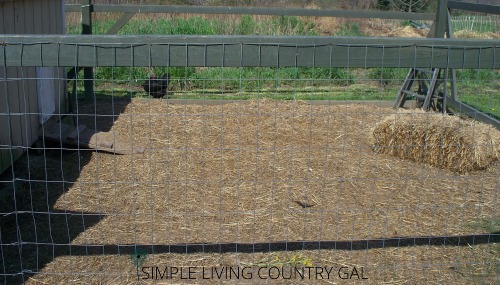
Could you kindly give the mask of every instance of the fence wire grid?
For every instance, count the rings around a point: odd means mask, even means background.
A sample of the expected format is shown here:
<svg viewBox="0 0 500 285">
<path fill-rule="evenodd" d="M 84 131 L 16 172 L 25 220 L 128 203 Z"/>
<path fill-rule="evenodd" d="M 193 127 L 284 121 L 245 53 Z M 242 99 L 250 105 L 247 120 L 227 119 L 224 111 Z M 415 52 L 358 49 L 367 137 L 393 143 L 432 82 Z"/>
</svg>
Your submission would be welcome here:
<svg viewBox="0 0 500 285">
<path fill-rule="evenodd" d="M 310 66 L 301 66 L 303 53 L 296 53 L 293 66 L 272 66 L 262 54 L 255 54 L 257 65 L 247 66 L 225 66 L 224 52 L 217 60 L 221 66 L 186 66 L 119 65 L 93 66 L 94 78 L 86 80 L 75 59 L 73 66 L 9 66 L 5 58 L 1 67 L 0 102 L 1 163 L 17 160 L 0 175 L 0 282 L 7 284 L 201 284 L 237 283 L 252 284 L 402 283 L 419 284 L 432 280 L 441 283 L 466 284 L 499 282 L 499 206 L 498 129 L 471 119 L 476 115 L 450 106 L 452 114 L 444 116 L 435 111 L 422 112 L 415 109 L 415 100 L 407 100 L 404 110 L 393 110 L 394 99 L 401 89 L 409 70 L 408 66 L 393 67 L 383 55 L 378 68 L 351 66 L 335 67 L 313 61 Z M 500 118 L 499 69 L 456 69 L 457 102 L 465 103 L 496 119 Z M 412 90 L 417 93 L 428 87 L 428 77 L 416 78 Z M 450 82 L 444 82 L 439 91 L 449 95 Z M 154 63 L 153 53 L 139 55 Z M 66 79 L 69 70 L 75 69 L 75 77 Z M 73 44 L 83 50 L 88 43 Z M 431 135 L 438 133 L 438 141 L 431 141 Z M 261 50 L 270 45 L 254 44 Z M 42 59 L 52 55 L 40 52 Z M 412 133 L 424 136 L 415 140 Z"/>
</svg>

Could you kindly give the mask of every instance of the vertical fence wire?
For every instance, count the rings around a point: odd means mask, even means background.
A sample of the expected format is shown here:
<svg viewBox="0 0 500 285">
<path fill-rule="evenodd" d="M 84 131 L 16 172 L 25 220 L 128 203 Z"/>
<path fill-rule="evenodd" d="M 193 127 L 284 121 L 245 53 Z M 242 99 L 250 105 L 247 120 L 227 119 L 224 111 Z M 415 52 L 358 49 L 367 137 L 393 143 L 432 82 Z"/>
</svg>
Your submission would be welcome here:
<svg viewBox="0 0 500 285">
<path fill-rule="evenodd" d="M 131 65 L 119 67 L 116 48 L 110 53 L 114 57 L 109 67 L 98 66 L 98 44 L 76 44 L 74 68 L 78 70 L 78 52 L 86 47 L 92 49 L 95 71 L 93 101 L 78 99 L 84 83 L 77 72 L 74 80 L 77 87 L 74 94 L 57 85 L 55 96 L 77 96 L 73 110 L 60 109 L 55 113 L 60 139 L 55 142 L 41 141 L 40 155 L 34 154 L 35 147 L 21 145 L 26 154 L 0 180 L 13 195 L 11 208 L 2 205 L 0 239 L 1 281 L 15 283 L 40 281 L 53 284 L 78 280 L 116 284 L 141 280 L 160 283 L 156 270 L 190 268 L 252 267 L 257 277 L 260 268 L 267 268 L 267 277 L 277 273 L 280 267 L 335 266 L 337 282 L 345 264 L 362 271 L 376 283 L 395 275 L 420 280 L 442 277 L 444 281 L 477 281 L 473 275 L 479 271 L 485 283 L 493 280 L 498 261 L 488 252 L 497 240 L 498 169 L 494 166 L 461 174 L 427 164 L 376 152 L 370 140 L 374 128 L 388 120 L 395 126 L 402 119 L 410 126 L 396 144 L 379 146 L 395 153 L 401 150 L 409 157 L 418 148 L 424 158 L 431 155 L 430 141 L 416 142 L 411 137 L 417 133 L 428 139 L 434 132 L 447 129 L 447 116 L 408 110 L 393 111 L 390 106 L 404 80 L 405 68 L 401 67 L 402 53 L 395 68 L 388 64 L 391 45 L 380 45 L 380 64 L 372 69 L 370 45 L 347 44 L 347 65 L 334 68 L 335 45 L 263 44 L 220 44 L 219 66 L 209 67 L 209 44 L 162 45 L 163 56 L 175 57 L 174 49 L 191 56 L 190 49 L 199 49 L 203 59 L 200 67 L 189 66 L 193 58 L 186 56 L 184 66 L 154 66 L 158 44 L 147 45 L 147 67 L 135 65 L 137 46 L 127 44 Z M 48 78 L 30 78 L 28 67 L 23 67 L 13 74 L 3 65 L 4 94 L 9 92 L 7 84 L 18 82 L 20 111 L 2 113 L 9 126 L 8 153 L 13 161 L 16 150 L 11 120 L 23 118 L 24 136 L 29 137 L 29 117 L 42 115 L 39 110 L 29 110 L 29 81 L 45 80 L 56 81 L 63 77 L 61 66 Z M 67 143 L 64 126 L 66 117 L 74 117 L 77 126 L 84 125 L 97 131 L 97 138 L 105 138 L 104 133 L 111 132 L 111 145 L 126 143 L 127 151 L 144 145 L 145 153 L 123 155 Z M 480 98 L 495 106 L 498 69 L 479 70 L 484 49 L 479 49 L 477 69 L 462 72 L 457 82 L 464 103 L 471 90 L 484 91 L 484 95 L 474 94 L 473 100 Z M 464 120 L 453 127 L 457 135 L 467 132 L 475 145 L 493 149 L 494 145 L 481 141 L 479 136 L 497 134 L 492 126 L 484 134 L 482 125 Z M 165 98 L 155 98 L 144 89 L 154 72 L 158 80 L 165 71 L 171 75 Z M 247 68 L 244 56 L 247 46 L 255 47 L 257 66 Z M 445 149 L 449 145 L 465 146 L 456 137 L 448 142 L 444 137 L 434 147 Z M 232 51 L 240 55 L 233 67 L 225 56 Z M 320 49 L 330 64 L 318 63 Z M 232 281 L 211 279 L 202 283 L 222 283 Z M 432 59 L 441 47 L 433 46 L 430 53 Z M 447 92 L 447 76 L 445 68 L 443 95 Z M 416 67 L 418 55 L 416 46 L 412 56 Z M 467 243 L 482 254 L 468 252 Z M 5 96 L 5 104 L 10 109 L 11 97 Z M 283 58 L 287 48 L 294 58 Z M 275 53 L 262 54 L 264 49 L 275 49 Z M 364 63 L 364 68 L 352 63 L 357 60 Z M 252 279 L 253 283 L 276 281 Z M 473 160 L 475 153 L 469 153 L 466 159 Z M 170 282 L 182 280 L 177 274 Z M 109 68 L 109 77 L 105 77 L 104 68 Z M 292 66 L 281 66 L 287 59 Z M 198 270 L 195 276 L 199 279 L 203 274 Z M 311 66 L 302 66 L 308 59 Z"/>
</svg>

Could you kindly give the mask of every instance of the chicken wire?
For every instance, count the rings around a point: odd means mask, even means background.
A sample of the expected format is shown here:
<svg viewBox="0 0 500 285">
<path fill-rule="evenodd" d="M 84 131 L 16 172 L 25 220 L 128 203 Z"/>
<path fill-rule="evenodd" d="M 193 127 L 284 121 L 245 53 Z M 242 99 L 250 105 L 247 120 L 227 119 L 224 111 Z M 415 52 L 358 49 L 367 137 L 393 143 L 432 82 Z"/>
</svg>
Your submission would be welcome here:
<svg viewBox="0 0 500 285">
<path fill-rule="evenodd" d="M 52 125 L 59 121 L 60 141 L 39 140 L 35 145 L 14 146 L 14 120 L 21 122 L 23 132 L 28 133 L 30 118 L 42 116 L 41 112 L 31 110 L 31 83 L 59 82 L 65 73 L 56 67 L 48 78 L 25 67 L 13 70 L 4 63 L 1 89 L 5 106 L 0 115 L 7 124 L 9 139 L 1 145 L 3 161 L 5 154 L 13 160 L 20 149 L 25 153 L 1 177 L 0 279 L 5 284 L 78 284 L 251 283 L 340 283 L 354 280 L 367 283 L 400 282 L 420 283 L 426 280 L 448 283 L 494 283 L 498 276 L 498 214 L 499 170 L 496 166 L 462 175 L 421 163 L 403 160 L 374 152 L 369 138 L 374 127 L 395 112 L 392 107 L 395 96 L 403 84 L 408 68 L 384 67 L 384 58 L 378 68 L 300 66 L 300 53 L 296 53 L 293 67 L 272 67 L 257 53 L 257 66 L 225 67 L 225 58 L 221 55 L 220 66 L 118 66 L 94 67 L 92 100 L 85 99 L 81 71 L 56 98 Z M 457 70 L 458 95 L 473 103 L 489 102 L 477 107 L 498 118 L 498 69 Z M 61 124 L 79 126 L 111 134 L 111 146 L 121 144 L 128 151 L 143 147 L 144 152 L 120 154 L 88 148 L 69 142 Z M 154 98 L 142 87 L 166 73 L 170 75 L 164 98 Z M 13 112 L 11 91 L 17 91 L 18 111 Z M 41 128 L 40 132 L 43 137 L 49 129 Z M 275 59 L 279 66 L 280 52 Z"/>
<path fill-rule="evenodd" d="M 497 15 L 486 15 L 479 13 L 472 13 L 470 12 L 466 15 L 457 15 L 451 17 L 451 24 L 454 31 L 468 31 L 480 33 L 497 33 L 500 29 L 500 17 Z"/>
</svg>

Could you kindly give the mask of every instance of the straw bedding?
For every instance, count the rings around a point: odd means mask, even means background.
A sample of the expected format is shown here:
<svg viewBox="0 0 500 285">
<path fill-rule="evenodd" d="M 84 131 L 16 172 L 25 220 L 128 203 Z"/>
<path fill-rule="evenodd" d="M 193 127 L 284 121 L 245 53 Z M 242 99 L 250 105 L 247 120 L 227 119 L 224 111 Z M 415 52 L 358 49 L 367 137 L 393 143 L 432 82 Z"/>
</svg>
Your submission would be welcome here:
<svg viewBox="0 0 500 285">
<path fill-rule="evenodd" d="M 500 156 L 500 132 L 492 126 L 475 121 L 462 119 L 456 116 L 452 116 L 413 110 L 414 111 L 402 110 L 397 113 L 389 116 L 383 120 L 373 129 L 371 139 L 375 151 L 392 155 L 399 158 L 411 160 L 417 162 L 423 162 L 433 166 L 454 171 L 462 174 L 471 171 L 484 169 L 497 162 Z"/>
<path fill-rule="evenodd" d="M 474 249 L 437 246 L 351 250 L 349 242 L 394 237 L 416 237 L 478 234 L 487 230 L 470 227 L 479 219 L 490 221 L 498 216 L 497 204 L 499 171 L 496 167 L 459 176 L 445 168 L 437 180 L 435 168 L 373 152 L 369 133 L 394 112 L 391 108 L 367 104 L 315 105 L 298 101 L 261 100 L 234 102 L 226 104 L 178 104 L 163 100 L 139 100 L 133 102 L 114 100 L 79 106 L 79 123 L 112 130 L 132 143 L 147 148 L 144 154 L 116 155 L 88 150 L 72 151 L 48 150 L 45 156 L 30 156 L 17 162 L 16 173 L 29 173 L 17 181 L 16 195 L 33 198 L 17 201 L 17 212 L 35 213 L 37 228 L 33 228 L 33 215 L 19 215 L 25 252 L 44 250 L 41 246 L 29 248 L 29 243 L 47 243 L 47 263 L 41 263 L 35 253 L 23 258 L 23 269 L 40 269 L 26 284 L 135 284 L 137 279 L 128 252 L 118 254 L 107 251 L 118 245 L 138 245 L 149 250 L 152 245 L 165 245 L 167 250 L 150 255 L 145 265 L 198 266 L 236 266 L 278 256 L 281 260 L 301 253 L 318 266 L 341 266 L 345 264 L 370 267 L 369 283 L 419 283 L 426 278 L 436 277 L 444 283 L 471 284 L 470 274 L 483 274 L 488 282 L 494 275 L 495 244 L 477 245 Z M 248 244 L 260 243 L 265 252 L 224 252 L 168 253 L 169 245 L 198 244 L 215 245 L 234 242 Z M 303 241 L 331 241 L 346 244 L 345 248 L 280 252 L 271 247 L 270 242 L 282 242 L 283 246 Z M 2 231 L 2 243 L 16 243 L 18 230 L 14 227 Z M 69 244 L 80 247 L 80 252 L 55 252 L 50 244 Z M 3 255 L 8 260 L 18 260 L 18 247 L 3 247 Z M 300 284 L 300 280 L 285 281 L 281 279 L 275 283 Z M 101 253 L 88 254 L 87 249 L 102 249 Z M 13 264 L 13 272 L 19 272 L 20 265 Z M 47 209 L 57 214 L 47 218 Z M 432 266 L 431 272 L 418 266 Z M 208 279 L 207 284 L 218 283 Z M 301 204 L 313 205 L 305 208 Z"/>
</svg>

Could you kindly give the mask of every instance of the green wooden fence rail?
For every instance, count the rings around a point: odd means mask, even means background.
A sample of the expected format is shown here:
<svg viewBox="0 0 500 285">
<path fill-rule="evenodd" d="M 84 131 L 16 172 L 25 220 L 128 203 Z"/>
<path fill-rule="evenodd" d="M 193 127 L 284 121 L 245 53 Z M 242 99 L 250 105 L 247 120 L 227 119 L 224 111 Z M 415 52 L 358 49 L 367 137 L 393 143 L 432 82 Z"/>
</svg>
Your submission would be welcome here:
<svg viewBox="0 0 500 285">
<path fill-rule="evenodd" d="M 67 66 L 71 67 L 122 66 L 181 66 L 222 66 L 226 67 L 253 66 L 290 67 L 296 66 L 305 67 L 354 67 L 359 68 L 382 67 L 394 67 L 494 69 L 500 68 L 500 48 L 498 40 L 480 40 L 421 38 L 338 37 L 280 36 L 205 36 L 153 35 L 118 36 L 92 35 L 85 36 L 77 35 L 6 35 L 2 37 L 3 43 L 0 47 L 0 66 Z"/>
</svg>

